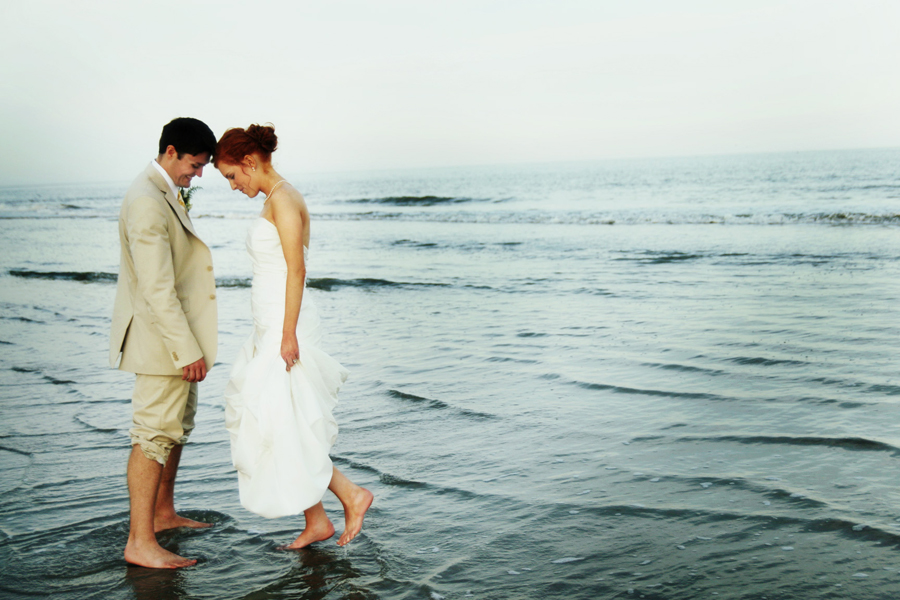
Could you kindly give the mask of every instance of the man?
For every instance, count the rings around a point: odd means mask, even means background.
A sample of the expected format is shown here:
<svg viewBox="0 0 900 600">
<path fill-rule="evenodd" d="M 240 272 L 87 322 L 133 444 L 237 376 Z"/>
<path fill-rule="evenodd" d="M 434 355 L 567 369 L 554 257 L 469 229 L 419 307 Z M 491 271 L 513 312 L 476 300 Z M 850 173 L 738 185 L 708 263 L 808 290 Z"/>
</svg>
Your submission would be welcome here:
<svg viewBox="0 0 900 600">
<path fill-rule="evenodd" d="M 110 365 L 115 367 L 121 353 L 120 369 L 137 374 L 132 401 L 133 425 L 130 431 L 132 446 L 127 475 L 130 503 L 130 532 L 124 555 L 127 562 L 151 568 L 180 568 L 197 563 L 163 549 L 156 540 L 155 532 L 176 527 L 205 527 L 210 525 L 178 516 L 174 508 L 174 484 L 183 447 L 194 425 L 197 402 L 197 383 L 204 380 L 215 359 L 217 342 L 216 290 L 210 251 L 195 233 L 178 189 L 189 187 L 194 176 L 200 177 L 215 150 L 216 138 L 208 126 L 196 119 L 178 118 L 163 127 L 158 156 L 132 183 L 125 196 L 119 216 L 121 259 L 111 332 Z"/>
</svg>

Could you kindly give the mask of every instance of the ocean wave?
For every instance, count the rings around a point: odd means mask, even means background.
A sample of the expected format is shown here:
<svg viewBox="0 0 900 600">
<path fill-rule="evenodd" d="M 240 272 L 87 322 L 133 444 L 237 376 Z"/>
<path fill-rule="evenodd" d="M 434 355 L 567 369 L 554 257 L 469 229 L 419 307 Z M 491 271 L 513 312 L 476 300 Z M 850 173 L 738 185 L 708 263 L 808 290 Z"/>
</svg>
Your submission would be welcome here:
<svg viewBox="0 0 900 600">
<path fill-rule="evenodd" d="M 306 281 L 308 287 L 326 291 L 332 291 L 339 288 L 348 287 L 370 290 L 382 288 L 451 287 L 451 284 L 431 282 L 397 282 L 383 279 L 371 278 L 345 279 L 331 278 L 311 278 Z M 9 269 L 9 274 L 16 277 L 31 279 L 38 279 L 62 281 L 76 281 L 90 283 L 116 283 L 118 277 L 116 273 L 94 272 L 69 272 L 35 271 L 23 269 Z M 222 288 L 248 288 L 252 286 L 252 277 L 238 277 L 236 278 L 216 278 L 216 286 Z M 30 320 L 20 316 L 20 320 Z"/>
<path fill-rule="evenodd" d="M 308 279 L 306 286 L 325 291 L 332 291 L 337 288 L 348 287 L 359 288 L 365 290 L 372 290 L 380 288 L 407 288 L 430 287 L 450 287 L 450 284 L 441 283 L 419 282 L 396 282 L 388 280 L 372 278 L 344 279 L 330 278 Z"/>
<path fill-rule="evenodd" d="M 873 213 L 856 211 L 813 212 L 707 213 L 652 211 L 645 212 L 612 210 L 603 212 L 578 211 L 528 210 L 509 211 L 492 208 L 503 201 L 424 196 L 364 199 L 343 201 L 345 206 L 364 206 L 377 209 L 361 211 L 345 210 L 313 212 L 313 219 L 332 221 L 381 221 L 480 224 L 572 225 L 590 226 L 669 225 L 773 226 L 794 225 L 861 226 L 900 227 L 900 213 Z M 113 219 L 117 216 L 106 207 L 96 207 L 72 205 L 45 206 L 0 210 L 0 220 L 35 219 Z M 246 214 L 231 212 L 217 212 L 206 207 L 205 211 L 190 215 L 195 219 L 245 219 L 256 218 Z M 386 211 L 376 207 L 393 207 L 406 210 Z M 480 210 L 463 210 L 478 205 Z M 342 201 L 333 201 L 330 206 L 335 207 Z M 446 210 L 454 206 L 457 210 Z"/>
<path fill-rule="evenodd" d="M 741 536 L 745 536 L 748 540 L 753 540 L 753 532 L 761 526 L 762 530 L 778 531 L 790 526 L 798 526 L 807 532 L 826 533 L 837 533 L 844 537 L 859 541 L 875 541 L 892 545 L 900 543 L 900 534 L 877 525 L 833 517 L 809 518 L 780 514 L 747 512 L 741 511 L 691 509 L 668 506 L 655 507 L 632 504 L 612 504 L 597 506 L 578 506 L 580 512 L 600 518 L 623 516 L 671 521 L 685 521 L 697 524 L 717 524 L 729 521 L 736 521 L 747 523 L 749 527 Z M 793 497 L 790 502 L 806 504 L 817 512 L 829 507 L 827 503 Z M 693 535 L 679 541 L 679 550 L 696 542 L 701 543 L 709 541 L 713 538 Z M 763 547 L 771 546 L 771 543 L 761 539 L 754 542 Z M 556 510 L 561 512 L 569 510 L 569 505 L 557 505 Z M 729 532 L 724 534 L 731 538 L 735 533 Z"/>
<path fill-rule="evenodd" d="M 430 207 L 435 206 L 441 206 L 479 202 L 485 202 L 486 200 L 462 197 L 428 196 L 399 196 L 376 198 L 366 198 L 346 200 L 345 202 L 353 204 L 371 204 L 395 206 Z"/>
<path fill-rule="evenodd" d="M 413 403 L 417 405 L 433 409 L 444 410 L 451 410 L 465 416 L 481 419 L 491 419 L 496 418 L 495 415 L 487 413 L 454 407 L 444 401 L 424 397 L 399 391 L 400 390 L 390 389 L 388 395 L 393 398 Z"/>
<path fill-rule="evenodd" d="M 24 456 L 32 457 L 34 453 L 11 447 L 5 446 L 0 445 L 0 451 L 4 451 Z"/>
<path fill-rule="evenodd" d="M 391 245 L 396 246 L 414 247 L 419 248 L 437 247 L 439 245 L 434 242 L 418 242 L 413 240 L 405 239 L 400 239 L 402 240 L 397 240 L 391 243 Z"/>
<path fill-rule="evenodd" d="M 722 443 L 734 443 L 750 445 L 776 445 L 799 446 L 812 446 L 838 448 L 849 451 L 885 452 L 895 455 L 900 455 L 900 448 L 884 442 L 860 437 L 797 436 L 783 435 L 755 435 L 683 436 L 674 438 L 658 435 L 648 435 L 634 438 L 630 442 L 656 442 L 695 443 L 699 442 Z"/>
<path fill-rule="evenodd" d="M 754 445 L 781 445 L 804 446 L 817 446 L 838 448 L 849 451 L 869 451 L 888 452 L 895 455 L 900 455 L 900 448 L 880 441 L 857 437 L 790 436 L 741 436 L 729 435 L 727 436 L 717 436 L 699 437 L 689 436 L 677 439 L 677 441 L 686 442 L 706 441 L 713 442 L 729 442 Z"/>
<path fill-rule="evenodd" d="M 392 486 L 422 489 L 440 495 L 445 494 L 457 496 L 467 500 L 488 500 L 494 496 L 490 494 L 481 493 L 458 487 L 420 481 L 406 478 L 384 471 L 367 463 L 341 456 L 332 455 L 333 462 L 351 468 L 368 472 L 376 476 L 382 484 Z"/>
<path fill-rule="evenodd" d="M 586 382 L 574 380 L 569 383 L 584 389 L 592 391 L 610 391 L 616 393 L 645 396 L 676 398 L 707 400 L 717 400 L 724 401 L 733 399 L 721 395 L 698 392 L 681 392 L 651 389 L 634 388 L 607 384 Z"/>
<path fill-rule="evenodd" d="M 643 251 L 630 256 L 622 256 L 612 259 L 616 261 L 631 261 L 649 264 L 664 264 L 676 262 L 682 262 L 704 258 L 706 256 L 699 254 L 678 252 L 654 251 Z"/>
<path fill-rule="evenodd" d="M 463 211 L 446 211 L 432 212 L 420 211 L 398 212 L 384 212 L 380 211 L 325 213 L 315 215 L 317 219 L 341 221 L 370 220 L 478 224 L 582 225 L 588 226 L 605 225 L 747 225 L 757 226 L 802 225 L 856 226 L 900 226 L 900 213 L 875 214 L 859 212 L 807 213 L 766 213 L 718 214 L 664 213 L 624 213 L 610 212 L 600 213 L 532 211 L 506 211 L 486 210 L 477 212 Z"/>
<path fill-rule="evenodd" d="M 807 361 L 802 361 L 790 359 L 775 359 L 760 357 L 734 357 L 726 359 L 727 361 L 742 365 L 767 366 L 805 366 L 809 364 Z"/>
<path fill-rule="evenodd" d="M 216 278 L 216 288 L 250 288 L 252 285 L 252 278 L 245 277 L 243 278 Z"/>
<path fill-rule="evenodd" d="M 697 373 L 709 375 L 722 375 L 726 373 L 718 369 L 711 369 L 675 363 L 643 363 L 644 366 L 656 369 L 678 371 L 688 373 Z"/>
<path fill-rule="evenodd" d="M 118 277 L 116 273 L 94 272 L 81 272 L 61 271 L 57 272 L 51 271 L 35 271 L 23 269 L 10 269 L 9 274 L 16 277 L 34 279 L 61 280 L 65 280 L 87 282 L 94 282 L 113 283 L 117 282 Z"/>
</svg>

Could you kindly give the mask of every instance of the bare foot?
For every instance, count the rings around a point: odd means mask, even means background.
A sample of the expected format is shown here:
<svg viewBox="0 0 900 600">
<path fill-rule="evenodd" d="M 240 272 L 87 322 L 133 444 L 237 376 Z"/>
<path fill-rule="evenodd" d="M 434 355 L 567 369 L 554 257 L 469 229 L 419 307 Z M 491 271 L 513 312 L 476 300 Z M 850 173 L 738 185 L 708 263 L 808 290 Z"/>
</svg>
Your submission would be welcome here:
<svg viewBox="0 0 900 600">
<path fill-rule="evenodd" d="M 357 492 L 353 496 L 348 504 L 344 504 L 345 518 L 345 530 L 340 537 L 337 543 L 340 546 L 344 546 L 354 539 L 361 530 L 365 514 L 371 505 L 374 499 L 374 495 L 367 489 L 359 487 Z"/>
<path fill-rule="evenodd" d="M 128 563 L 149 568 L 164 569 L 174 569 L 192 566 L 196 564 L 198 560 L 192 559 L 187 559 L 166 550 L 160 546 L 155 541 L 152 543 L 142 543 L 129 539 L 124 552 L 124 558 Z"/>
<path fill-rule="evenodd" d="M 310 525 L 290 544 L 279 548 L 286 550 L 294 550 L 303 548 L 315 542 L 327 540 L 333 536 L 335 532 L 334 527 L 330 520 L 327 520 L 321 524 Z"/>
<path fill-rule="evenodd" d="M 200 528 L 205 528 L 212 527 L 213 524 L 196 521 L 176 514 L 168 516 L 163 516 L 156 514 L 154 521 L 154 531 L 157 533 L 165 530 L 179 527 Z"/>
</svg>

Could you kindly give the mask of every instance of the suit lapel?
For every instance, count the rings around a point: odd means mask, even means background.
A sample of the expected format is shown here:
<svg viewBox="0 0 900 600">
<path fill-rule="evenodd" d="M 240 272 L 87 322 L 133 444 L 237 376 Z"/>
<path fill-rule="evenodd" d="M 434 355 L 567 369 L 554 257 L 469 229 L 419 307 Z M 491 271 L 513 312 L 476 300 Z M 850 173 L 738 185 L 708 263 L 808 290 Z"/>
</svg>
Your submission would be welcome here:
<svg viewBox="0 0 900 600">
<path fill-rule="evenodd" d="M 195 237 L 200 238 L 193 228 L 192 223 L 186 211 L 179 203 L 177 197 L 173 195 L 166 181 L 151 163 L 147 169 L 147 173 L 153 183 L 164 195 L 168 203 L 179 219 L 184 228 L 188 231 Z"/>
</svg>

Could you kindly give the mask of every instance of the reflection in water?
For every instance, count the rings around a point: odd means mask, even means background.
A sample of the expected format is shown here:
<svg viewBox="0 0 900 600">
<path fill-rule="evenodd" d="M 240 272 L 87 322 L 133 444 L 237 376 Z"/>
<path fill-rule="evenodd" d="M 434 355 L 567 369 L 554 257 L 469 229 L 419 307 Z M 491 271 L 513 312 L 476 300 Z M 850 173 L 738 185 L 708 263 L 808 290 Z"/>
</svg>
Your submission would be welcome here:
<svg viewBox="0 0 900 600">
<path fill-rule="evenodd" d="M 187 598 L 184 588 L 184 581 L 190 574 L 189 570 L 179 569 L 151 569 L 129 565 L 125 568 L 125 579 L 132 588 L 134 592 L 136 600 L 179 600 Z"/>
<path fill-rule="evenodd" d="M 379 597 L 364 586 L 360 580 L 365 575 L 353 566 L 353 562 L 343 550 L 314 546 L 297 551 L 288 551 L 274 550 L 280 554 L 285 553 L 292 558 L 292 567 L 279 578 L 262 589 L 245 597 L 257 600 L 271 600 L 293 598 L 313 599 L 336 598 L 351 598 L 357 600 Z"/>
</svg>

